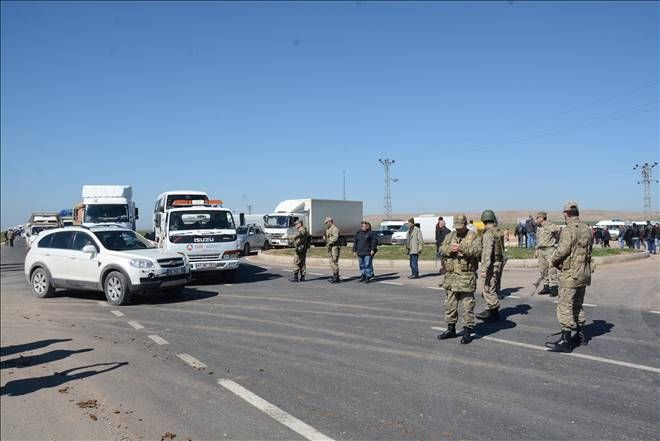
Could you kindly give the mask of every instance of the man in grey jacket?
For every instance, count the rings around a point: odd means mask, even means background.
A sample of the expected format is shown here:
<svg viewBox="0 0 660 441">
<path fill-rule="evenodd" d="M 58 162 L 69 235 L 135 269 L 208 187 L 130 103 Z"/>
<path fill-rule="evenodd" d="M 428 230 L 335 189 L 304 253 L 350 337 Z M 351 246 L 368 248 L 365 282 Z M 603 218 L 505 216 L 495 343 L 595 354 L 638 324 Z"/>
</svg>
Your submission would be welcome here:
<svg viewBox="0 0 660 441">
<path fill-rule="evenodd" d="M 415 225 L 414 217 L 408 220 L 408 231 L 405 245 L 406 245 L 407 254 L 409 255 L 411 271 L 412 274 L 407 278 L 411 279 L 415 279 L 419 277 L 418 259 L 423 247 L 423 239 L 421 231 L 419 227 Z"/>
</svg>

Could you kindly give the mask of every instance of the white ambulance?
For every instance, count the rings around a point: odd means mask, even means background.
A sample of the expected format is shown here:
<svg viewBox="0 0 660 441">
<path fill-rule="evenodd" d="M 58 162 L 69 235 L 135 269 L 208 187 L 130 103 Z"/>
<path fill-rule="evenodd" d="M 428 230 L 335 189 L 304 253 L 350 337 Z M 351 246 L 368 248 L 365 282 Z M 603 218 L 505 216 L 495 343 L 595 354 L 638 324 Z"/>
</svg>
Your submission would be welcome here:
<svg viewBox="0 0 660 441">
<path fill-rule="evenodd" d="M 167 250 L 186 254 L 192 272 L 222 271 L 226 279 L 230 279 L 234 277 L 239 265 L 240 250 L 238 248 L 236 227 L 231 210 L 222 207 L 222 201 L 205 198 L 171 200 L 168 208 L 166 203 L 164 209 L 159 213 L 155 238 L 158 246 Z"/>
</svg>

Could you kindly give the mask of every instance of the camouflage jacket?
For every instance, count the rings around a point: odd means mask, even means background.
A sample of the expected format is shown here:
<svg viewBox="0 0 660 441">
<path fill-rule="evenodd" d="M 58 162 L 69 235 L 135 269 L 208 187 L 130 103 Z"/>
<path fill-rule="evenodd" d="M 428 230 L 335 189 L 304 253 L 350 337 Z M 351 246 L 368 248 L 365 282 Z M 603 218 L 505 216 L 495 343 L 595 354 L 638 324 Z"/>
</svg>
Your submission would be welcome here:
<svg viewBox="0 0 660 441">
<path fill-rule="evenodd" d="M 555 247 L 557 243 L 557 239 L 560 231 L 560 227 L 545 220 L 543 224 L 538 226 L 537 231 L 537 241 L 536 248 L 539 249 L 540 248 Z"/>
<path fill-rule="evenodd" d="M 297 253 L 301 253 L 306 252 L 309 247 L 309 239 L 310 237 L 306 228 L 304 227 L 299 228 L 296 233 L 292 240 L 294 248 Z"/>
<path fill-rule="evenodd" d="M 482 246 L 481 241 L 475 232 L 469 231 L 462 238 L 458 235 L 457 231 L 453 231 L 446 236 L 440 249 L 441 253 L 446 259 L 446 264 L 447 272 L 444 282 L 444 287 L 455 292 L 474 292 L 476 289 L 476 284 L 477 278 L 476 273 L 482 253 Z M 455 243 L 460 244 L 460 250 L 455 253 L 451 253 L 451 245 Z"/>
<path fill-rule="evenodd" d="M 551 264 L 560 269 L 559 280 L 560 287 L 571 288 L 576 288 L 590 285 L 592 272 L 591 267 L 591 261 L 593 242 L 592 229 L 586 224 L 581 222 L 576 217 L 568 220 L 567 224 L 561 231 L 558 244 L 551 258 Z"/>
<path fill-rule="evenodd" d="M 482 237 L 482 252 L 480 257 L 481 259 L 481 271 L 488 271 L 496 263 L 501 263 L 504 259 L 504 242 L 503 231 L 496 227 L 494 228 L 490 228 L 485 230 Z"/>
<path fill-rule="evenodd" d="M 339 246 L 338 242 L 340 236 L 340 232 L 337 226 L 332 223 L 324 232 L 324 240 L 328 248 Z"/>
</svg>

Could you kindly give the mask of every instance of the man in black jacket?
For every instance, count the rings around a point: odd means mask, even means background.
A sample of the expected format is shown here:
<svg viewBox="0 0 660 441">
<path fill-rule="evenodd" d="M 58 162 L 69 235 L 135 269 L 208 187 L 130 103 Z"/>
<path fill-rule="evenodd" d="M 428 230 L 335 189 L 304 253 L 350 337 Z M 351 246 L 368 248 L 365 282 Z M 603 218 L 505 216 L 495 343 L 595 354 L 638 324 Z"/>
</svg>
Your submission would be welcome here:
<svg viewBox="0 0 660 441">
<path fill-rule="evenodd" d="M 435 229 L 435 234 L 436 254 L 440 261 L 440 273 L 442 274 L 445 270 L 445 259 L 439 251 L 445 238 L 451 231 L 451 230 L 446 227 L 446 223 L 441 215 L 438 219 Z"/>
<path fill-rule="evenodd" d="M 360 282 L 369 283 L 373 277 L 373 271 L 372 260 L 377 250 L 377 238 L 370 230 L 368 222 L 364 221 L 361 224 L 361 228 L 355 235 L 353 249 L 354 254 L 358 259 L 361 275 Z"/>
</svg>

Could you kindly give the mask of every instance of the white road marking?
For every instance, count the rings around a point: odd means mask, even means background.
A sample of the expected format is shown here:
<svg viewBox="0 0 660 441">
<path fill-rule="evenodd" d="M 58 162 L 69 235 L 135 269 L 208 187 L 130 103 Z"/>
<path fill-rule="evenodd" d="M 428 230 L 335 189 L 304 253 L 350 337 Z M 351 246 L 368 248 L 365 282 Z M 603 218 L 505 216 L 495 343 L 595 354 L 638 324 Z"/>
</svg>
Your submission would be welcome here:
<svg viewBox="0 0 660 441">
<path fill-rule="evenodd" d="M 136 321 L 128 321 L 127 323 L 132 327 L 137 330 L 142 329 L 145 327 Z"/>
<path fill-rule="evenodd" d="M 284 269 L 281 271 L 288 272 L 293 272 L 293 270 L 288 269 Z"/>
<path fill-rule="evenodd" d="M 437 290 L 441 290 L 444 288 L 438 287 L 428 286 L 430 287 L 427 287 L 425 288 Z"/>
<path fill-rule="evenodd" d="M 253 393 L 248 390 L 239 384 L 227 379 L 219 379 L 218 384 L 225 388 L 277 421 L 300 435 L 308 440 L 332 441 L 332 439 L 274 405 Z"/>
<path fill-rule="evenodd" d="M 108 301 L 102 301 L 100 300 L 96 302 L 99 304 L 97 305 L 107 307 L 111 306 L 106 302 Z"/>
<path fill-rule="evenodd" d="M 148 335 L 149 338 L 159 345 L 166 345 L 170 343 L 158 335 L 157 335 Z"/>
<path fill-rule="evenodd" d="M 660 314 L 660 311 L 649 311 L 649 313 L 658 314 Z"/>
<path fill-rule="evenodd" d="M 122 317 L 126 315 L 120 311 L 116 310 L 111 310 L 110 312 L 116 316 L 118 317 Z"/>
<path fill-rule="evenodd" d="M 196 369 L 202 369 L 207 367 L 207 365 L 206 365 L 192 356 L 186 353 L 181 353 L 176 355 L 178 357 L 192 367 Z"/>
<path fill-rule="evenodd" d="M 222 285 L 226 286 L 230 287 L 234 285 L 230 283 L 226 283 Z"/>
<path fill-rule="evenodd" d="M 395 282 L 384 281 L 380 281 L 377 283 L 387 284 L 392 285 L 401 286 L 405 285 L 403 283 Z"/>
<path fill-rule="evenodd" d="M 583 306 L 593 307 L 597 307 L 597 305 L 596 304 L 584 303 L 583 302 Z M 559 302 L 556 300 L 553 302 L 556 304 Z"/>
<path fill-rule="evenodd" d="M 660 368 L 621 361 L 596 356 L 592 356 L 584 354 L 574 353 L 568 353 L 558 352 L 558 354 L 594 361 L 631 368 L 660 374 Z M 482 336 L 476 333 L 474 335 L 482 339 L 498 342 L 534 350 L 538 350 L 546 352 L 552 352 L 548 347 L 533 345 L 525 343 L 510 341 L 488 336 Z M 435 327 L 431 327 L 432 330 L 445 331 L 447 328 Z"/>
<path fill-rule="evenodd" d="M 322 276 L 325 274 L 320 273 L 310 272 L 306 274 L 308 274 L 318 276 Z"/>
<path fill-rule="evenodd" d="M 509 297 L 507 298 L 513 298 L 518 299 L 522 298 L 519 296 L 513 295 L 509 295 L 505 297 L 505 298 Z"/>
</svg>

